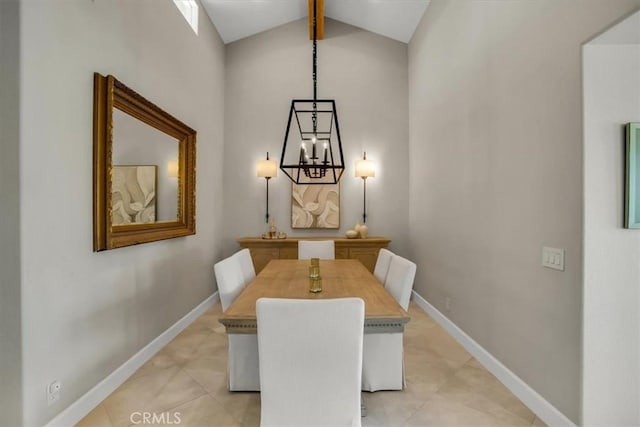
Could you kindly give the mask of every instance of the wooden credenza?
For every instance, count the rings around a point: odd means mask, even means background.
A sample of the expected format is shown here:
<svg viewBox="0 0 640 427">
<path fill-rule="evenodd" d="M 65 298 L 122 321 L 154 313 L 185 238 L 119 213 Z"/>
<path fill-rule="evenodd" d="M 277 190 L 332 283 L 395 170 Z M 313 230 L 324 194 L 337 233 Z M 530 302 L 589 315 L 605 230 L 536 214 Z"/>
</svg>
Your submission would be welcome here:
<svg viewBox="0 0 640 427">
<path fill-rule="evenodd" d="M 258 273 L 273 259 L 298 259 L 298 240 L 333 240 L 335 243 L 335 255 L 336 259 L 355 259 L 360 260 L 369 271 L 373 272 L 380 248 L 386 248 L 391 240 L 383 237 L 369 237 L 365 239 L 355 239 L 324 237 L 307 237 L 280 239 L 266 239 L 250 237 L 245 237 L 237 240 L 241 248 L 247 248 L 250 250 L 256 272 Z"/>
</svg>

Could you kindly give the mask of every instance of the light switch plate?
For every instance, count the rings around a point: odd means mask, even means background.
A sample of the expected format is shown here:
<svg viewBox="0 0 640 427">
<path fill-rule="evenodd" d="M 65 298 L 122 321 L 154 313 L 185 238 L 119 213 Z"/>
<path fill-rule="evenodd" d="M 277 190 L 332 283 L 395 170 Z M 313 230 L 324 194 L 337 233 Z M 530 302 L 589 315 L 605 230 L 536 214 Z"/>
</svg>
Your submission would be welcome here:
<svg viewBox="0 0 640 427">
<path fill-rule="evenodd" d="M 548 247 L 542 247 L 542 266 L 545 267 L 562 271 L 564 271 L 564 249 Z"/>
</svg>

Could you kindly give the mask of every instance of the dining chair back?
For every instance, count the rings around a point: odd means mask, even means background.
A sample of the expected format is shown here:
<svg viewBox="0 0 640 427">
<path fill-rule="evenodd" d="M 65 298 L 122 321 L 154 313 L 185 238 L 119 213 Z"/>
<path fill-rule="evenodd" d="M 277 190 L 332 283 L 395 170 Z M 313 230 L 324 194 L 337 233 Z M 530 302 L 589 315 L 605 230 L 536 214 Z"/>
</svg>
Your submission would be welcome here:
<svg viewBox="0 0 640 427">
<path fill-rule="evenodd" d="M 239 260 L 235 256 L 231 256 L 220 261 L 214 265 L 214 269 L 216 280 L 218 287 L 219 295 L 223 312 L 227 309 L 240 293 L 245 285 L 242 271 Z"/>
<path fill-rule="evenodd" d="M 241 269 L 245 286 L 255 279 L 256 275 L 255 270 L 250 252 L 250 249 L 245 248 L 233 254 L 238 260 Z"/>
<path fill-rule="evenodd" d="M 391 260 L 394 256 L 393 252 L 390 251 L 382 247 L 379 251 L 374 269 L 374 276 L 380 283 L 384 285 L 385 283 Z"/>
<path fill-rule="evenodd" d="M 328 259 L 335 259 L 335 245 L 333 240 L 315 241 L 300 240 L 298 243 L 298 259 L 309 259 L 313 258 Z"/>
<path fill-rule="evenodd" d="M 370 391 L 385 390 L 401 390 L 405 388 L 404 369 L 403 332 L 395 333 L 372 333 L 364 335 L 363 348 L 363 361 L 362 390 Z M 416 270 L 416 264 L 398 255 L 392 255 L 385 281 L 385 288 L 395 299 L 403 309 L 408 310 L 409 303 Z"/>
<path fill-rule="evenodd" d="M 408 310 L 409 303 L 414 282 L 416 270 L 416 264 L 400 256 L 396 255 L 391 260 L 387 276 L 385 282 L 385 287 L 390 294 L 395 298 L 398 303 L 404 310 Z"/>
<path fill-rule="evenodd" d="M 232 391 L 260 391 L 259 374 L 258 347 L 256 335 L 228 334 L 228 388 Z M 214 269 L 222 310 L 226 311 L 239 295 L 246 285 L 246 277 L 243 271 L 241 258 L 245 255 L 239 255 L 242 251 L 214 264 Z"/>
<path fill-rule="evenodd" d="M 361 426 L 361 387 L 364 316 L 364 301 L 359 298 L 347 298 L 320 300 L 260 298 L 256 305 L 261 391 L 261 426 Z"/>
</svg>

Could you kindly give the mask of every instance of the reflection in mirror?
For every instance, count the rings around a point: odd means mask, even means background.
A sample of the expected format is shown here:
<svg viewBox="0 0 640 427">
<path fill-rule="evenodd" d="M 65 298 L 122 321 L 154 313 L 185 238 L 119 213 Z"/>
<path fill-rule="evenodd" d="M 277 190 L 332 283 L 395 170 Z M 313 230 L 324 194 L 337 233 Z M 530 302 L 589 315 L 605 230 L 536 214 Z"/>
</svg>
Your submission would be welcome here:
<svg viewBox="0 0 640 427">
<path fill-rule="evenodd" d="M 112 76 L 103 76 L 94 72 L 94 251 L 98 251 L 143 243 L 195 234 L 195 157 L 196 131 L 175 118 L 120 82 Z"/>
<path fill-rule="evenodd" d="M 115 108 L 113 114 L 112 191 L 112 225 L 116 225 L 162 221 L 176 221 L 178 216 L 178 173 L 172 177 L 168 168 L 169 162 L 175 162 L 178 157 L 178 140 Z"/>
</svg>

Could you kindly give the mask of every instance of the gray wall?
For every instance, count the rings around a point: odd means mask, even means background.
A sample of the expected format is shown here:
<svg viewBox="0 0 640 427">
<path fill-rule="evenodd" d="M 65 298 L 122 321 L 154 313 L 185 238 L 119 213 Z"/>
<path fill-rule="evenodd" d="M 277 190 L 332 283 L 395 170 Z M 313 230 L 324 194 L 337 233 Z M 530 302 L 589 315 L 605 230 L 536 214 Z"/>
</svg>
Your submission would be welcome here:
<svg viewBox="0 0 640 427">
<path fill-rule="evenodd" d="M 412 255 L 419 266 L 414 289 L 573 421 L 579 421 L 581 388 L 582 200 L 581 44 L 640 4 L 635 0 L 567 0 L 511 1 L 433 0 L 409 46 L 410 170 L 410 222 Z M 566 249 L 565 272 L 541 268 L 541 246 L 552 246 Z M 446 297 L 451 298 L 451 311 L 444 310 Z"/>
<path fill-rule="evenodd" d="M 583 389 L 583 424 L 588 426 L 609 425 L 640 425 L 640 286 L 640 231 L 623 229 L 625 154 L 623 125 L 629 122 L 638 122 L 640 117 L 640 11 L 584 47 L 584 224 Z"/>
<path fill-rule="evenodd" d="M 200 33 L 196 36 L 170 0 L 107 1 L 68 0 L 64 1 L 32 0 L 21 3 L 21 103 L 20 154 L 24 403 L 24 425 L 43 425 L 215 291 L 212 266 L 222 251 L 219 246 L 221 225 L 224 70 L 224 46 L 204 13 L 200 12 Z M 92 253 L 92 104 L 94 71 L 113 75 L 151 101 L 198 131 L 197 154 L 197 235 L 97 253 Z M 62 399 L 48 408 L 44 386 L 56 379 L 63 382 Z"/>
<path fill-rule="evenodd" d="M 307 231 L 291 231 L 291 183 L 281 170 L 270 184 L 270 212 L 278 227 L 290 236 L 329 235 L 342 235 L 362 218 L 362 179 L 354 177 L 354 164 L 364 151 L 378 166 L 378 176 L 367 181 L 367 222 L 370 236 L 387 236 L 393 240 L 391 248 L 401 253 L 406 253 L 408 238 L 408 122 L 407 45 L 327 18 L 325 22 L 325 39 L 318 42 L 318 97 L 336 100 L 347 169 L 341 180 L 341 226 L 339 230 Z M 269 151 L 272 158 L 279 160 L 291 101 L 295 98 L 312 98 L 312 57 L 306 18 L 260 34 L 226 45 L 225 145 L 224 157 L 225 253 L 237 250 L 236 238 L 244 236 L 258 236 L 265 231 L 265 179 L 256 177 L 255 164 Z"/>
<path fill-rule="evenodd" d="M 18 426 L 22 424 L 22 407 L 21 314 L 20 268 L 19 153 L 19 72 L 20 65 L 19 54 L 19 4 L 17 0 L 0 1 L 0 182 L 0 418 L 3 424 Z"/>
</svg>

